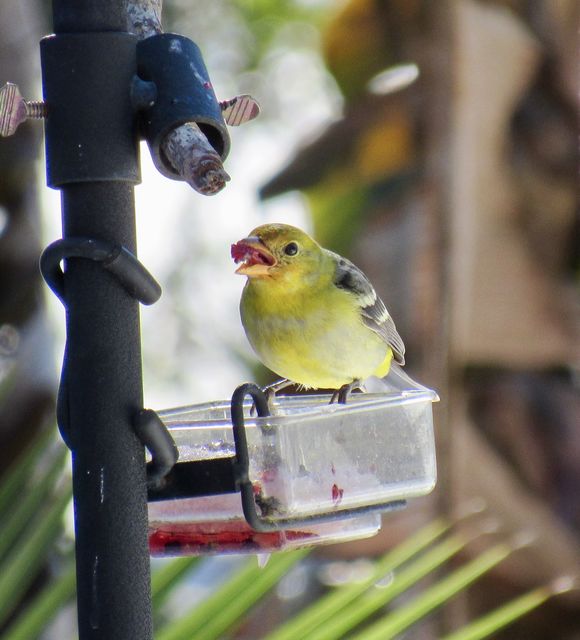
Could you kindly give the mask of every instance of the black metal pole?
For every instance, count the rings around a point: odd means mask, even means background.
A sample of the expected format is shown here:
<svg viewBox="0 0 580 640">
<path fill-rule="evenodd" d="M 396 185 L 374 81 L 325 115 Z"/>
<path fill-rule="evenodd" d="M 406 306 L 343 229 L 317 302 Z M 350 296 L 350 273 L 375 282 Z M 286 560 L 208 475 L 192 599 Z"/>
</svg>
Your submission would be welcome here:
<svg viewBox="0 0 580 640">
<path fill-rule="evenodd" d="M 64 402 L 67 433 L 73 456 L 79 636 L 81 640 L 146 640 L 152 637 L 144 449 L 131 429 L 131 418 L 143 405 L 138 301 L 131 297 L 116 278 L 91 259 L 68 258 L 65 273 L 65 295 L 67 311 L 67 346 L 64 367 Z M 133 185 L 139 180 L 137 136 L 129 96 L 130 81 L 136 69 L 134 38 L 125 32 L 126 10 L 125 1 L 53 0 L 54 35 L 41 44 L 44 92 L 49 111 L 46 123 L 48 184 L 61 189 L 64 238 L 79 236 L 114 242 L 135 253 L 136 247 Z"/>
</svg>

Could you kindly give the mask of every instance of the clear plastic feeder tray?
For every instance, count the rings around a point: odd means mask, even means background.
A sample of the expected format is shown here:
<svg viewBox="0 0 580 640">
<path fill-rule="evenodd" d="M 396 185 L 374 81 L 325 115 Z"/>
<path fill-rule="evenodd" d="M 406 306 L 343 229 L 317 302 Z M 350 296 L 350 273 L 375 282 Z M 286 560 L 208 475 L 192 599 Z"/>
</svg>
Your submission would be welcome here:
<svg viewBox="0 0 580 640">
<path fill-rule="evenodd" d="M 328 395 L 279 396 L 274 404 L 274 416 L 260 418 L 250 415 L 251 400 L 244 405 L 246 432 L 250 460 L 249 475 L 252 484 L 257 513 L 270 522 L 294 525 L 340 527 L 337 521 L 313 525 L 312 519 L 331 519 L 340 514 L 356 525 L 362 517 L 364 535 L 371 535 L 364 511 L 394 502 L 426 494 L 432 490 L 437 480 L 431 403 L 438 400 L 436 392 L 419 385 L 394 365 L 386 379 L 374 381 L 380 392 L 352 394 L 346 405 L 330 404 Z M 235 451 L 229 401 L 204 404 L 157 412 L 174 438 L 179 451 L 179 462 L 232 457 Z M 229 515 L 216 513 L 216 521 L 234 520 L 241 515 L 240 494 L 177 500 L 149 504 L 149 517 L 152 531 L 162 519 L 166 524 L 172 519 L 176 524 L 208 522 L 212 504 L 230 504 Z"/>
</svg>

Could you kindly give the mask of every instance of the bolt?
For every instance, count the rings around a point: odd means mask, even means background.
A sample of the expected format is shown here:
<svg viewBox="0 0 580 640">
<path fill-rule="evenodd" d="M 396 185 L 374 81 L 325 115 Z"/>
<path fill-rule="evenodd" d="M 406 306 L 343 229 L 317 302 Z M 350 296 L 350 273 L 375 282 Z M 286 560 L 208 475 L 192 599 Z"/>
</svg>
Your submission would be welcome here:
<svg viewBox="0 0 580 640">
<path fill-rule="evenodd" d="M 45 118 L 47 114 L 46 103 L 39 101 L 28 101 L 24 100 L 20 93 L 18 86 L 12 83 L 7 83 L 0 88 L 0 136 L 4 137 L 11 136 L 15 132 L 19 125 L 28 119 L 38 119 Z"/>
</svg>

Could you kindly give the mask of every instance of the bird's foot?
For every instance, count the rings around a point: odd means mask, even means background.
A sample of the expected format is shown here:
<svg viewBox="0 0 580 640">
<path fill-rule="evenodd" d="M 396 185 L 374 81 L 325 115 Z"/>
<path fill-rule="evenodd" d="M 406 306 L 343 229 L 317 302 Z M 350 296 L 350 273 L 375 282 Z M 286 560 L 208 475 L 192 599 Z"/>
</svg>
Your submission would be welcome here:
<svg viewBox="0 0 580 640">
<path fill-rule="evenodd" d="M 361 385 L 362 384 L 360 379 L 356 379 L 349 383 L 344 385 L 337 390 L 333 392 L 329 404 L 335 403 L 346 404 L 348 397 L 353 390 L 362 388 Z"/>
<path fill-rule="evenodd" d="M 273 404 L 277 393 L 295 383 L 287 379 L 282 379 L 273 383 L 262 388 L 263 393 L 265 394 L 270 414 L 272 414 L 274 408 Z M 250 410 L 250 415 L 254 416 L 256 412 L 256 407 L 255 403 L 253 403 Z"/>
</svg>

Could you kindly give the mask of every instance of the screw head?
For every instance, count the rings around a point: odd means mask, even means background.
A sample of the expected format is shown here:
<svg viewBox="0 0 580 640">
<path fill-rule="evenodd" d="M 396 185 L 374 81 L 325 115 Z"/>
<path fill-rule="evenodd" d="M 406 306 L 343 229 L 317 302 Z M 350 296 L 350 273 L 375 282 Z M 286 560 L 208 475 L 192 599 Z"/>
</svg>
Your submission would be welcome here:
<svg viewBox="0 0 580 640">
<path fill-rule="evenodd" d="M 27 109 L 26 102 L 21 95 L 18 86 L 12 83 L 7 83 L 0 88 L 0 136 L 4 137 L 13 135 L 19 125 L 27 119 Z"/>
<path fill-rule="evenodd" d="M 251 95 L 244 94 L 219 103 L 222 111 L 222 115 L 226 123 L 231 126 L 238 126 L 256 118 L 260 112 L 260 107 L 257 101 Z"/>
</svg>

